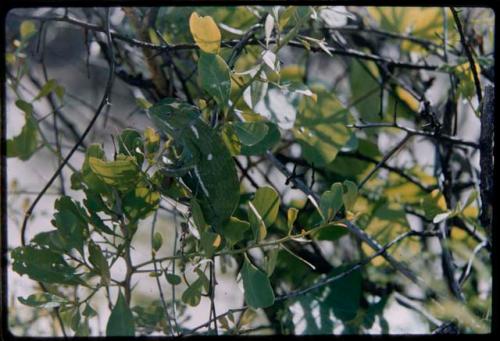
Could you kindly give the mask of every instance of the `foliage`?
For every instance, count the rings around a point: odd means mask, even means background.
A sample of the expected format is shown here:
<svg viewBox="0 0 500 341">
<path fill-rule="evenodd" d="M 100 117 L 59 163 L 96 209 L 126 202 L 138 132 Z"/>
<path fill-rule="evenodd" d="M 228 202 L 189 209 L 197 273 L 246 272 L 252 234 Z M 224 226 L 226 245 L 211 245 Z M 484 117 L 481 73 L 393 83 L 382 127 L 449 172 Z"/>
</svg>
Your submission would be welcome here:
<svg viewBox="0 0 500 341">
<path fill-rule="evenodd" d="M 113 13 L 124 13 L 124 19 L 111 19 L 107 11 L 101 28 L 108 40 L 93 32 L 95 25 L 79 24 L 115 74 L 134 93 L 135 111 L 147 124 L 142 128 L 128 122 L 124 112 L 119 114 L 120 129 L 103 128 L 107 136 L 113 131 L 112 143 L 81 138 L 62 137 L 58 129 L 71 132 L 73 116 L 67 109 L 69 90 L 55 80 L 46 78 L 30 101 L 21 86 L 35 63 L 27 54 L 39 33 L 36 18 L 20 22 L 14 46 L 6 51 L 10 92 L 26 121 L 18 134 L 6 140 L 7 157 L 32 162 L 33 156 L 49 149 L 62 166 L 50 181 L 60 178 L 63 190 L 53 203 L 52 228 L 39 231 L 25 244 L 26 226 L 38 200 L 29 209 L 21 229 L 23 243 L 9 252 L 12 271 L 40 284 L 42 289 L 18 301 L 31 309 L 47 309 L 62 321 L 64 333 L 79 336 L 95 335 L 95 322 L 105 309 L 108 317 L 104 333 L 108 336 L 129 336 L 149 334 L 182 335 L 197 333 L 241 335 L 254 328 L 279 333 L 317 334 L 391 332 L 387 306 L 401 303 L 397 297 L 408 296 L 408 289 L 417 290 L 420 303 L 409 306 L 425 317 L 427 308 L 435 315 L 423 328 L 429 331 L 437 327 L 436 318 L 456 323 L 462 332 L 486 332 L 490 330 L 491 289 L 484 291 L 490 282 L 488 227 L 478 218 L 481 211 L 475 164 L 469 156 L 479 148 L 476 142 L 457 137 L 452 125 L 457 116 L 457 103 L 467 99 L 474 113 L 479 113 L 473 70 L 480 75 L 493 61 L 482 45 L 472 46 L 477 64 L 461 59 L 459 33 L 453 23 L 450 10 L 438 8 L 369 7 L 367 12 L 341 6 L 205 6 L 111 9 Z M 219 308 L 220 284 L 228 279 L 241 285 L 243 306 L 224 312 Z M 319 55 L 331 69 L 345 68 L 334 83 L 311 71 Z M 198 328 L 186 327 L 194 308 L 204 302 L 210 306 L 207 321 Z M 430 140 L 438 162 L 421 162 L 419 138 Z M 145 299 L 135 288 L 144 273 L 157 285 Z M 51 104 L 54 124 L 46 126 L 40 110 L 41 102 Z M 434 86 L 430 75 L 446 78 L 450 91 Z M 81 167 L 72 166 L 68 160 L 81 145 Z M 114 101 L 112 76 L 102 101 Z M 398 58 L 387 58 L 384 47 L 396 48 Z M 71 166 L 70 187 L 65 183 L 64 165 Z M 426 97 L 429 89 L 437 93 L 432 107 Z M 77 146 L 68 154 L 62 149 L 62 142 Z M 68 16 L 60 17 L 67 24 L 82 23 Z M 101 10 L 80 10 L 91 18 Z M 447 306 L 461 312 L 455 316 L 445 311 Z M 46 137 L 55 132 L 55 145 Z M 94 117 L 106 115 L 99 108 Z M 98 129 L 93 120 L 88 129 Z M 148 236 L 150 244 L 139 243 Z"/>
</svg>

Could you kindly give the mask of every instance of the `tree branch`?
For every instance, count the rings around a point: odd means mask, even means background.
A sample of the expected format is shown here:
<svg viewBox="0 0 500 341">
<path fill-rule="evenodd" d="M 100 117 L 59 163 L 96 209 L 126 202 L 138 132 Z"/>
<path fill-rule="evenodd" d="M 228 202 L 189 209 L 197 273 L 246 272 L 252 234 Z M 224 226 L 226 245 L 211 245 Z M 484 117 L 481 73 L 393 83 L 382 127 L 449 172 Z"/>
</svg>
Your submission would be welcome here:
<svg viewBox="0 0 500 341">
<path fill-rule="evenodd" d="M 481 117 L 481 128 L 479 144 L 480 154 L 480 166 L 481 170 L 480 175 L 480 195 L 482 204 L 480 216 L 480 221 L 486 230 L 490 241 L 492 240 L 492 221 L 493 211 L 492 202 L 494 197 L 493 194 L 494 183 L 493 185 L 494 173 L 494 161 L 493 157 L 495 109 L 494 107 L 495 99 L 494 86 L 487 86 L 485 89 L 485 96 L 482 104 Z"/>
<path fill-rule="evenodd" d="M 423 136 L 437 140 L 442 140 L 454 144 L 463 145 L 477 149 L 480 148 L 478 144 L 474 142 L 464 140 L 443 134 L 438 134 L 430 132 L 425 131 L 417 130 L 392 123 L 368 123 L 364 124 L 351 124 L 346 126 L 350 128 L 360 129 L 383 128 L 385 127 L 390 128 L 394 128 L 402 130 L 412 135 L 418 135 Z"/>
</svg>

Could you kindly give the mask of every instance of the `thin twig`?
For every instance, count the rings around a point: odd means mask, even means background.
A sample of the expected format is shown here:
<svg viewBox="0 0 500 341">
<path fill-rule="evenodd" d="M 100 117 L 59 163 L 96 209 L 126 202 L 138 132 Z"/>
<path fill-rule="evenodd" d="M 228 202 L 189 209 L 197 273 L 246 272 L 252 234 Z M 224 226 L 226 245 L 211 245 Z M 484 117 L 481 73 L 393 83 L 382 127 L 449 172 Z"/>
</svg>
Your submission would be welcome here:
<svg viewBox="0 0 500 341">
<path fill-rule="evenodd" d="M 155 257 L 156 251 L 152 249 L 152 253 L 153 265 L 155 274 L 155 278 L 157 285 L 160 297 L 160 300 L 162 304 L 164 310 L 165 318 L 169 327 L 169 330 L 172 335 L 174 335 L 174 331 L 172 327 L 165 298 L 163 292 L 159 278 L 158 273 L 157 262 L 156 264 Z M 151 242 L 153 243 L 156 224 L 157 221 L 158 211 L 156 211 L 153 217 L 153 219 L 151 229 Z"/>
<path fill-rule="evenodd" d="M 369 173 L 358 185 L 358 190 L 360 190 L 366 182 L 370 179 L 372 175 L 376 173 L 381 166 L 387 162 L 395 153 L 401 149 L 412 136 L 411 134 L 407 133 L 403 139 L 385 155 L 384 156 L 378 163 Z"/>
<path fill-rule="evenodd" d="M 475 257 L 479 251 L 487 246 L 488 242 L 484 241 L 476 246 L 473 251 L 468 261 L 467 265 L 465 269 L 461 275 L 458 281 L 459 285 L 462 287 L 469 276 L 471 272 L 472 264 L 475 258 Z"/>
<path fill-rule="evenodd" d="M 478 98 L 478 102 L 481 103 L 482 101 L 482 94 L 480 82 L 479 77 L 477 73 L 476 66 L 469 46 L 466 40 L 465 34 L 459 17 L 457 12 L 454 7 L 450 7 L 452 13 L 460 36 L 461 42 L 464 48 L 467 58 L 469 62 L 471 71 L 473 76 L 476 92 Z"/>
<path fill-rule="evenodd" d="M 388 254 L 383 251 L 382 256 L 398 271 L 413 282 L 417 284 L 421 284 L 427 287 L 420 278 L 415 275 L 414 272 Z M 383 247 L 376 241 L 357 226 L 346 219 L 346 228 L 360 239 L 369 245 L 373 249 L 378 252 Z M 318 201 L 319 203 L 319 196 L 307 186 L 298 178 L 294 177 L 291 180 L 297 188 L 306 194 L 313 204 L 319 211 Z M 269 161 L 283 174 L 287 177 L 291 175 L 286 166 L 279 161 L 269 150 L 266 154 Z"/>
<path fill-rule="evenodd" d="M 29 218 L 37 204 L 65 166 L 88 134 L 95 123 L 105 105 L 110 105 L 109 100 L 112 88 L 114 77 L 115 62 L 113 58 L 109 69 L 107 82 L 105 88 L 104 94 L 100 103 L 94 115 L 85 130 L 82 134 L 79 139 L 61 163 L 50 179 L 30 206 L 26 212 L 21 230 L 21 241 L 23 246 L 26 245 L 26 232 Z M 109 30 L 110 25 L 109 20 L 109 9 L 108 7 L 107 12 L 106 28 L 107 26 L 107 41 L 112 56 L 113 54 L 113 48 L 110 31 Z"/>
<path fill-rule="evenodd" d="M 438 134 L 430 132 L 412 129 L 398 124 L 394 125 L 393 123 L 367 123 L 365 124 L 353 124 L 345 125 L 349 128 L 361 129 L 382 128 L 386 127 L 389 128 L 394 128 L 402 130 L 412 135 L 419 135 L 438 140 L 442 140 L 454 144 L 463 145 L 477 149 L 480 146 L 475 142 L 464 140 L 443 134 Z"/>
<path fill-rule="evenodd" d="M 397 61 L 372 54 L 350 49 L 338 49 L 331 47 L 325 47 L 331 55 L 333 54 L 385 63 L 389 66 L 399 68 L 430 70 L 438 72 L 445 72 L 440 70 L 438 65 L 422 64 L 417 64 L 409 62 Z M 111 34 L 113 38 L 117 39 L 136 46 L 147 49 L 160 50 L 170 49 L 172 51 L 199 49 L 196 44 L 180 44 L 167 46 L 160 44 L 154 44 L 132 38 L 126 37 L 114 31 Z M 27 16 L 15 14 L 10 14 L 27 19 L 48 21 L 48 20 L 64 22 L 79 26 L 91 30 L 99 32 L 106 32 L 103 28 L 98 25 L 91 24 L 71 16 L 64 17 L 56 16 L 49 17 L 35 16 Z M 308 48 L 313 52 L 326 52 L 319 47 L 315 46 L 306 47 L 301 42 L 292 40 L 286 45 L 304 49 Z M 236 46 L 241 40 L 222 41 L 220 45 L 229 46 Z M 250 44 L 260 44 L 264 42 L 264 39 L 258 40 L 253 39 L 248 42 Z M 271 39 L 269 43 L 273 44 L 278 42 L 276 40 Z"/>
</svg>

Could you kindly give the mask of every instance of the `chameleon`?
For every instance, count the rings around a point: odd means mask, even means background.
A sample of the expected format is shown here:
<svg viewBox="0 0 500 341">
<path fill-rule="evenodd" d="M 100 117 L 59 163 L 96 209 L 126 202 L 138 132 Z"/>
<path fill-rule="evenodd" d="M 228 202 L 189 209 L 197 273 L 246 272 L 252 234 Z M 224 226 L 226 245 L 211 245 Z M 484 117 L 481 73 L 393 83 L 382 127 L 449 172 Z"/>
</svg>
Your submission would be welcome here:
<svg viewBox="0 0 500 341">
<path fill-rule="evenodd" d="M 176 146 L 182 149 L 180 157 L 173 169 L 163 169 L 167 172 L 181 176 L 199 202 L 203 212 L 205 220 L 210 224 L 220 225 L 230 217 L 238 205 L 240 196 L 239 183 L 234 161 L 230 153 L 219 134 L 204 121 L 198 108 L 171 98 L 164 98 L 149 108 L 148 113 L 152 121 L 159 130 L 172 138 Z"/>
</svg>

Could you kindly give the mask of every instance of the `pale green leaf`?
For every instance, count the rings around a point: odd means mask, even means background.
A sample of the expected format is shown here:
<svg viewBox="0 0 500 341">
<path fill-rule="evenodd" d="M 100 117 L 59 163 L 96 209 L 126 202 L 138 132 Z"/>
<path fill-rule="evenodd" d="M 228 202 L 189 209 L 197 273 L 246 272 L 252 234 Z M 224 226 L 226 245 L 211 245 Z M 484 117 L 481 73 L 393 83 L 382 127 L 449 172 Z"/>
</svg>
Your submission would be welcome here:
<svg viewBox="0 0 500 341">
<path fill-rule="evenodd" d="M 252 264 L 246 255 L 245 256 L 244 263 L 241 272 L 242 279 L 243 281 L 245 301 L 251 308 L 265 308 L 274 304 L 275 297 L 267 275 Z"/>
<path fill-rule="evenodd" d="M 203 89 L 214 98 L 221 108 L 225 108 L 227 106 L 231 90 L 231 82 L 229 69 L 223 58 L 218 55 L 205 53 L 201 52 L 198 62 L 198 69 L 200 77 L 200 82 Z"/>
</svg>

